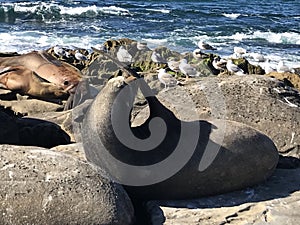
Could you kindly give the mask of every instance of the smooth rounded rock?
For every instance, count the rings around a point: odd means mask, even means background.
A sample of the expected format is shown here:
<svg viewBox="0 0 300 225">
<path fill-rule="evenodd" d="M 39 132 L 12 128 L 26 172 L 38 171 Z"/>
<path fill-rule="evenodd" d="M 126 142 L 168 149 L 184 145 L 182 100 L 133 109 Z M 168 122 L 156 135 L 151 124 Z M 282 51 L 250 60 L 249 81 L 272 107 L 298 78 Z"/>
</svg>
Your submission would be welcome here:
<svg viewBox="0 0 300 225">
<path fill-rule="evenodd" d="M 22 224 L 119 224 L 131 224 L 133 217 L 133 208 L 127 194 L 121 186 L 113 182 L 106 176 L 104 172 L 88 164 L 67 155 L 41 148 L 35 147 L 0 145 L 0 180 L 1 184 L 0 189 L 0 224 L 11 224 L 15 225 Z"/>
</svg>

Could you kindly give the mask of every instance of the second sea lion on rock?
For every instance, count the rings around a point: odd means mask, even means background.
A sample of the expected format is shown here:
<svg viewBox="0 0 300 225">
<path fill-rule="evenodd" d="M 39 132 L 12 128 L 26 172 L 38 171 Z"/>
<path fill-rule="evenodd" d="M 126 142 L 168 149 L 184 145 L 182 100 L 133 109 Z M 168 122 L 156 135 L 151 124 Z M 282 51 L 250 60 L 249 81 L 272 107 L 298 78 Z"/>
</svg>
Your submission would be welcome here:
<svg viewBox="0 0 300 225">
<path fill-rule="evenodd" d="M 228 121 L 224 125 L 224 121 L 207 121 L 201 120 L 189 122 L 181 121 L 152 94 L 150 88 L 142 78 L 129 83 L 122 77 L 117 77 L 110 80 L 97 96 L 88 111 L 82 125 L 82 138 L 87 160 L 107 170 L 116 181 L 124 185 L 130 196 L 136 199 L 186 199 L 223 193 L 251 186 L 260 183 L 270 176 L 274 170 L 278 161 L 278 152 L 273 142 L 266 136 L 250 127 L 236 122 Z M 130 120 L 130 113 L 138 86 L 149 103 L 150 116 L 141 126 L 131 127 Z"/>
<path fill-rule="evenodd" d="M 62 62 L 56 59 L 51 55 L 44 51 L 38 52 L 34 51 L 29 53 L 18 56 L 8 57 L 4 57 L 0 58 L 0 66 L 5 67 L 23 66 L 29 70 L 34 71 L 37 75 L 46 80 L 56 85 L 61 88 L 65 91 L 69 91 L 74 89 L 81 79 L 81 74 L 79 70 L 72 66 L 64 62 Z"/>
<path fill-rule="evenodd" d="M 0 65 L 0 83 L 7 89 L 14 91 L 18 91 L 19 93 L 41 98 L 66 98 L 69 94 L 61 88 L 54 84 L 46 81 L 41 78 L 34 72 L 30 70 L 23 66 L 15 66 L 5 67 L 1 69 Z"/>
</svg>

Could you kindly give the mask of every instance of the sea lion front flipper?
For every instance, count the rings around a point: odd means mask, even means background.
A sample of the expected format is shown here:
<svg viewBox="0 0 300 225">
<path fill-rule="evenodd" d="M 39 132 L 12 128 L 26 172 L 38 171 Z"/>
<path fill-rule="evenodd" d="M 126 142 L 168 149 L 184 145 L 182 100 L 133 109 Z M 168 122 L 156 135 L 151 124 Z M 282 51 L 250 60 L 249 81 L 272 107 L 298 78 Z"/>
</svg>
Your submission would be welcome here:
<svg viewBox="0 0 300 225">
<path fill-rule="evenodd" d="M 54 65 L 59 67 L 62 66 L 62 63 L 50 54 L 45 51 L 38 51 L 38 53 L 42 58 L 50 63 L 54 64 Z"/>
<path fill-rule="evenodd" d="M 33 71 L 32 72 L 31 77 L 31 81 L 29 90 L 27 92 L 29 95 L 45 99 L 58 98 L 66 99 L 66 98 L 70 95 L 61 88 L 54 84 L 49 82 L 41 77 Z"/>
</svg>

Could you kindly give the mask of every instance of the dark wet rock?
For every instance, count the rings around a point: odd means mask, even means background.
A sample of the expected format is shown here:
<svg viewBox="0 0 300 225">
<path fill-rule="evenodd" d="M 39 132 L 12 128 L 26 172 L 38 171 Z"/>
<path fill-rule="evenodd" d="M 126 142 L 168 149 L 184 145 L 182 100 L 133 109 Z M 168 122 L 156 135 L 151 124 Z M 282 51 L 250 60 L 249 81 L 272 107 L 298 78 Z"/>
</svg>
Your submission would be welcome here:
<svg viewBox="0 0 300 225">
<path fill-rule="evenodd" d="M 252 65 L 247 59 L 243 58 L 238 58 L 240 59 L 234 59 L 232 60 L 234 64 L 235 64 L 242 69 L 243 69 L 244 73 L 248 74 L 252 74 L 261 75 L 265 74 L 265 71 L 259 66 Z"/>
<path fill-rule="evenodd" d="M 114 40 L 107 40 L 103 45 L 105 49 L 109 51 L 113 51 L 117 49 L 118 47 L 122 45 L 125 46 L 131 45 L 134 41 L 135 42 L 134 40 L 127 38 L 120 38 L 122 39 Z"/>
<path fill-rule="evenodd" d="M 91 56 L 88 50 L 79 48 L 74 49 L 70 49 L 62 47 L 61 47 L 66 53 L 66 55 L 57 55 L 54 51 L 54 47 L 52 47 L 46 50 L 46 51 L 57 59 L 64 62 L 68 63 L 73 66 L 80 70 L 82 70 L 87 67 L 89 66 L 91 60 L 90 58 Z M 80 60 L 75 57 L 76 52 L 78 52 L 86 56 L 87 60 Z"/>
<path fill-rule="evenodd" d="M 8 57 L 19 56 L 20 54 L 16 52 L 0 52 L 0 57 Z"/>
<path fill-rule="evenodd" d="M 17 225 L 26 224 L 105 224 L 118 224 L 122 225 L 131 224 L 133 220 L 133 207 L 124 189 L 119 185 L 111 181 L 107 175 L 102 171 L 86 163 L 67 155 L 54 151 L 36 147 L 32 147 L 0 145 L 0 175 L 1 179 L 0 194 L 0 213 L 1 211 L 0 223 Z"/>
<path fill-rule="evenodd" d="M 300 75 L 292 73 L 284 73 L 272 72 L 268 74 L 267 75 L 267 76 L 276 78 L 277 79 L 282 81 L 288 85 L 289 86 L 297 88 L 300 92 Z"/>
</svg>

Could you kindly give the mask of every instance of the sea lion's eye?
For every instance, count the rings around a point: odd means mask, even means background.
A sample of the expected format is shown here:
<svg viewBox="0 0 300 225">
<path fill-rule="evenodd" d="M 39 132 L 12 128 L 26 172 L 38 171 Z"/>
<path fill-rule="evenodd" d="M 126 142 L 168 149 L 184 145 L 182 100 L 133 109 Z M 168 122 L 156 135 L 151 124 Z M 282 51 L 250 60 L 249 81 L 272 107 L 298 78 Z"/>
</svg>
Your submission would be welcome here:
<svg viewBox="0 0 300 225">
<path fill-rule="evenodd" d="M 65 82 L 64 80 L 64 85 L 68 85 L 69 83 L 70 82 L 66 80 Z"/>
</svg>

